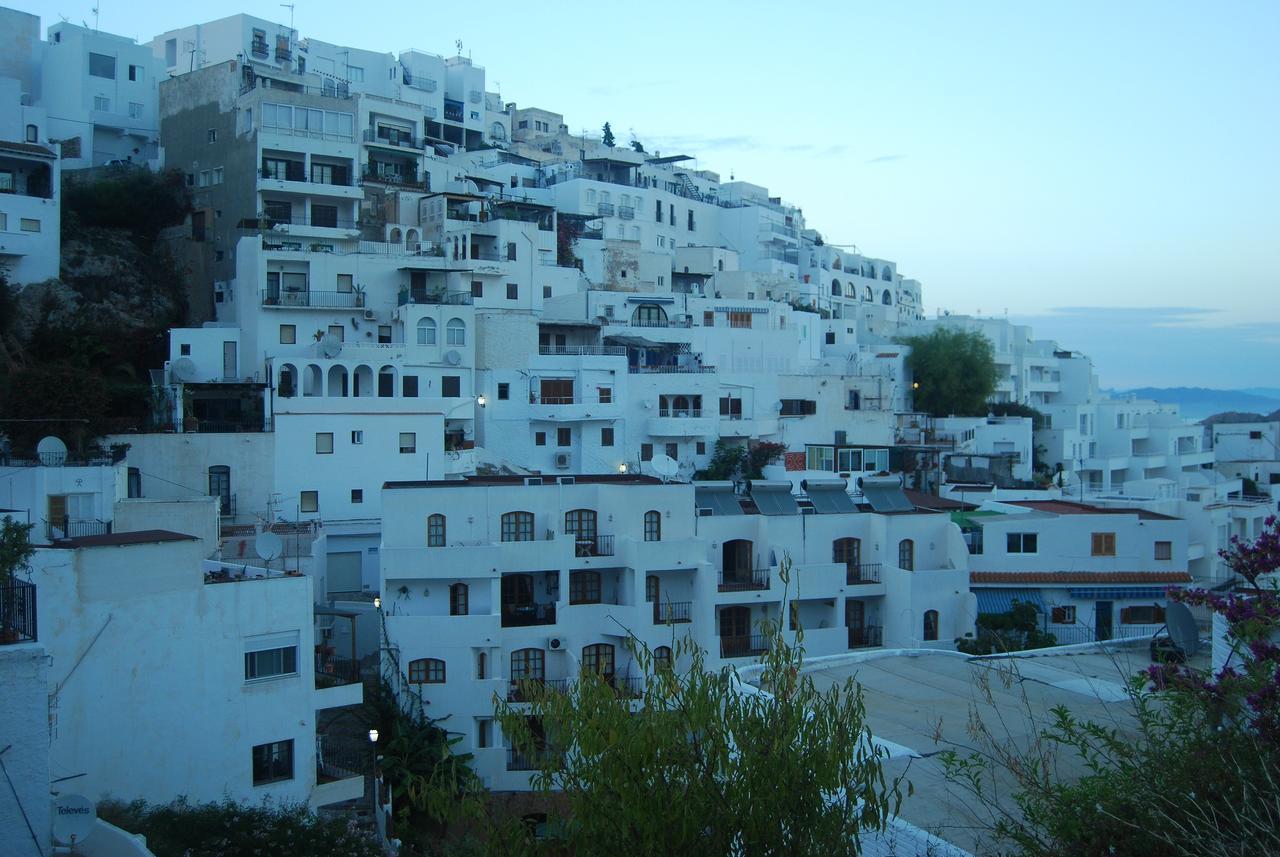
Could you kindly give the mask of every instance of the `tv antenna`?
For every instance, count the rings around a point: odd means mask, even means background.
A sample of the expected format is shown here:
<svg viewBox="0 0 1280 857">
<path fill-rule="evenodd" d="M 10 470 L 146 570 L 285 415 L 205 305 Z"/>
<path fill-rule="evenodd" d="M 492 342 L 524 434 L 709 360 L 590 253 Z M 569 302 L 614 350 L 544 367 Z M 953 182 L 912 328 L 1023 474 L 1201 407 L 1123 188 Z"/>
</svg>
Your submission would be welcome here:
<svg viewBox="0 0 1280 857">
<path fill-rule="evenodd" d="M 279 5 L 283 8 L 288 8 L 290 12 L 290 24 L 291 36 L 293 35 L 294 25 L 294 16 L 295 4 L 291 3 L 280 3 Z"/>
</svg>

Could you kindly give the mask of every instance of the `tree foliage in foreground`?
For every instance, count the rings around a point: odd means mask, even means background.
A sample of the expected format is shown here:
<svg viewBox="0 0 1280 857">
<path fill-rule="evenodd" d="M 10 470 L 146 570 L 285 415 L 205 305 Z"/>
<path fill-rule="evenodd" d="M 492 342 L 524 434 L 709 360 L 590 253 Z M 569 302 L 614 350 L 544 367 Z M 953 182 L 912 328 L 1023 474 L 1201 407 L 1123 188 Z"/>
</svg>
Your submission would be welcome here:
<svg viewBox="0 0 1280 857">
<path fill-rule="evenodd" d="M 1225 666 L 1215 672 L 1177 664 L 1155 664 L 1135 677 L 1131 687 L 1132 721 L 1117 716 L 1102 723 L 1078 719 L 1065 707 L 1054 709 L 1049 727 L 1035 730 L 1030 745 L 1024 745 L 975 716 L 971 720 L 972 746 L 942 754 L 947 778 L 972 796 L 971 807 L 989 809 L 991 815 L 980 818 L 1003 852 L 1049 857 L 1056 855 L 1174 857 L 1280 854 L 1280 629 L 1280 592 L 1262 577 L 1280 569 L 1280 526 L 1272 515 L 1263 533 L 1251 544 L 1237 540 L 1219 554 L 1250 585 L 1233 595 L 1200 590 L 1171 591 L 1170 598 L 1207 609 L 1226 620 L 1232 653 Z M 1003 800 L 1008 784 L 1013 783 L 1012 803 Z"/>
<path fill-rule="evenodd" d="M 901 800 L 900 780 L 886 782 L 881 752 L 871 744 L 860 689 L 852 679 L 821 692 L 802 671 L 801 631 L 794 646 L 786 643 L 777 625 L 767 621 L 761 629 L 771 648 L 762 660 L 765 695 L 739 681 L 732 667 L 708 673 L 703 652 L 688 640 L 674 641 L 675 662 L 689 662 L 682 672 L 655 663 L 652 652 L 632 636 L 627 644 L 643 681 L 639 699 L 630 699 L 603 677 L 588 673 L 565 690 L 550 690 L 538 682 L 523 687 L 531 706 L 496 702 L 498 718 L 514 749 L 535 764 L 534 788 L 563 793 L 568 814 L 550 824 L 568 852 L 582 854 L 664 855 L 677 854 L 824 855 L 857 853 L 859 831 L 882 828 Z M 541 734 L 530 726 L 530 716 L 541 722 Z"/>
<path fill-rule="evenodd" d="M 913 391 L 914 409 L 936 417 L 959 416 L 985 416 L 998 379 L 992 343 L 980 332 L 939 327 L 927 335 L 907 337 L 899 341 L 912 349 L 905 362 L 917 386 Z"/>
</svg>

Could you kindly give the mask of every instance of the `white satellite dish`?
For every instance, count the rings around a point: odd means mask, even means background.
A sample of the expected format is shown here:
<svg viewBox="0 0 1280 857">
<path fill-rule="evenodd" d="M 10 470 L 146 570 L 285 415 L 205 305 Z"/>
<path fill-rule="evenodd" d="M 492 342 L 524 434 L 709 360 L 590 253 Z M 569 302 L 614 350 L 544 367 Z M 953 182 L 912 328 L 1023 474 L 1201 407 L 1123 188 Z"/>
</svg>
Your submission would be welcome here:
<svg viewBox="0 0 1280 857">
<path fill-rule="evenodd" d="M 67 448 L 62 440 L 54 436 L 46 436 L 39 441 L 36 448 L 37 456 L 41 463 L 47 466 L 61 466 L 66 462 Z"/>
<path fill-rule="evenodd" d="M 1194 616 L 1185 604 L 1178 602 L 1170 601 L 1166 606 L 1166 624 L 1169 637 L 1182 653 L 1185 658 L 1190 658 L 1198 652 L 1200 647 L 1199 631 Z"/>
<path fill-rule="evenodd" d="M 664 481 L 674 478 L 678 474 L 679 468 L 679 463 L 674 459 L 664 454 L 655 454 L 651 460 L 650 465 L 653 471 Z"/>
<path fill-rule="evenodd" d="M 319 349 L 322 356 L 329 359 L 337 357 L 342 352 L 342 343 L 333 333 L 327 333 L 322 336 L 319 345 Z"/>
<path fill-rule="evenodd" d="M 283 541 L 280 536 L 268 530 L 261 533 L 255 538 L 254 547 L 255 551 L 259 557 L 268 562 L 280 556 L 283 551 Z"/>
<path fill-rule="evenodd" d="M 194 380 L 197 372 L 197 368 L 194 362 L 188 357 L 181 357 L 177 360 L 172 362 L 170 366 L 170 373 L 173 378 L 181 382 L 189 382 Z"/>
<path fill-rule="evenodd" d="M 461 354 L 455 350 L 447 351 L 444 356 L 445 361 L 450 365 L 455 366 L 459 365 L 461 361 Z"/>
<path fill-rule="evenodd" d="M 68 846 L 83 842 L 94 829 L 97 819 L 96 808 L 88 798 L 80 795 L 61 795 L 53 802 L 52 836 L 59 845 Z"/>
</svg>

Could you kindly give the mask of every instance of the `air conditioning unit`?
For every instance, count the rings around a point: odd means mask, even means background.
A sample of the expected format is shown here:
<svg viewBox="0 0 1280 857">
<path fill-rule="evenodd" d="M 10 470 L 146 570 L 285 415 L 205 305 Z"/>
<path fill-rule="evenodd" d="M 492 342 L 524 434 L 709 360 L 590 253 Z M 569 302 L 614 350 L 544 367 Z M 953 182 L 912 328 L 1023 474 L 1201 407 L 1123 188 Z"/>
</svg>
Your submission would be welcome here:
<svg viewBox="0 0 1280 857">
<path fill-rule="evenodd" d="M 540 477 L 526 477 L 524 481 L 524 485 L 529 486 L 539 486 L 543 485 L 543 479 Z"/>
<path fill-rule="evenodd" d="M 563 645 L 562 638 L 554 637 L 548 639 L 547 648 L 552 651 L 558 651 L 562 649 Z"/>
<path fill-rule="evenodd" d="M 699 517 L 708 516 L 712 516 L 714 513 L 713 509 L 704 507 L 698 507 L 696 511 Z"/>
<path fill-rule="evenodd" d="M 377 319 L 376 312 L 372 309 L 365 308 L 363 316 L 366 321 L 373 321 Z"/>
<path fill-rule="evenodd" d="M 563 469 L 569 468 L 571 463 L 571 458 L 569 453 L 563 452 L 559 452 L 555 454 L 554 463 L 556 468 Z"/>
</svg>

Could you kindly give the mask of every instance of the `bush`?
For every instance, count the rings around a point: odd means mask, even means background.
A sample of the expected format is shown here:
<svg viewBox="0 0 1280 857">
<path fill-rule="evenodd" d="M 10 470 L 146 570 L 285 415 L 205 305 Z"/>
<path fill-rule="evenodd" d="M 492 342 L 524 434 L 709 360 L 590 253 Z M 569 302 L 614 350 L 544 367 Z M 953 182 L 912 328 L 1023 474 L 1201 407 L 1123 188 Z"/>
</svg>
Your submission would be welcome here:
<svg viewBox="0 0 1280 857">
<path fill-rule="evenodd" d="M 74 234 L 76 228 L 99 227 L 122 229 L 132 233 L 140 244 L 149 246 L 163 228 L 181 224 L 192 209 L 190 198 L 182 174 L 175 170 L 157 173 L 137 168 L 120 175 L 91 182 L 68 184 L 62 203 L 65 234 Z"/>
</svg>

